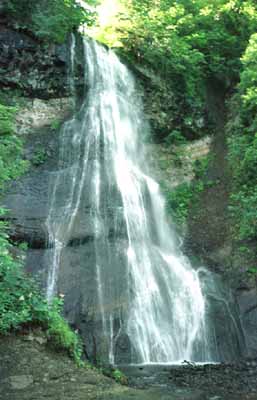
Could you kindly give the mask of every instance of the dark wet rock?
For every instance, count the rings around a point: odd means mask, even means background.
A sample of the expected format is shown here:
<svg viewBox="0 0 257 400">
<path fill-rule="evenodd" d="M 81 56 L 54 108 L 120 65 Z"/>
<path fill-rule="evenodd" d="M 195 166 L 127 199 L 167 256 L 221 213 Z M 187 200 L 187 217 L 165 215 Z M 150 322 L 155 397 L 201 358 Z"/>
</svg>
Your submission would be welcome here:
<svg viewBox="0 0 257 400">
<path fill-rule="evenodd" d="M 62 45 L 44 45 L 33 38 L 26 34 L 15 30 L 5 22 L 1 21 L 2 25 L 0 31 L 0 85 L 7 90 L 13 89 L 17 90 L 23 95 L 33 98 L 41 98 L 45 99 L 68 96 L 70 93 L 69 83 L 67 79 L 67 70 L 69 67 L 69 42 Z M 83 76 L 78 72 L 76 79 L 76 83 L 78 90 L 81 85 L 83 86 Z M 76 60 L 76 70 L 81 70 L 82 58 Z"/>
<path fill-rule="evenodd" d="M 150 387 L 161 388 L 163 393 L 172 393 L 175 398 L 187 399 L 216 400 L 244 400 L 248 399 L 255 400 L 257 399 L 255 392 L 257 389 L 257 367 L 253 368 L 248 366 L 243 362 L 236 364 L 202 365 L 195 366 L 191 365 L 171 366 L 161 366 L 125 367 L 121 367 L 124 372 L 128 377 L 129 384 L 134 387 L 145 389 Z"/>
<path fill-rule="evenodd" d="M 237 292 L 238 298 L 238 303 L 240 308 L 240 312 L 247 346 L 247 352 L 246 356 L 252 358 L 257 358 L 257 334 L 256 336 L 257 328 L 257 289 L 251 289 L 249 290 L 241 290 Z"/>
<path fill-rule="evenodd" d="M 58 54 L 55 47 L 46 49 L 34 40 L 22 33 L 14 31 L 7 27 L 5 30 L 0 31 L 0 83 L 2 87 L 17 89 L 28 96 L 46 98 L 56 97 L 61 94 L 67 93 L 66 65 L 68 61 L 67 54 L 65 60 L 59 58 Z"/>
</svg>

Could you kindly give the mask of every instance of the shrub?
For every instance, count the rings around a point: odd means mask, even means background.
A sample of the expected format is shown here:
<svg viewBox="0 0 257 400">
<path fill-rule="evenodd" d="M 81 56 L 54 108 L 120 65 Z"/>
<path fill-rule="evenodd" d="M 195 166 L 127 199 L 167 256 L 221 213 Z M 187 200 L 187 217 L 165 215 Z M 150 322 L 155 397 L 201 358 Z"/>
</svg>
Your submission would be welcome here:
<svg viewBox="0 0 257 400">
<path fill-rule="evenodd" d="M 183 183 L 172 190 L 164 189 L 164 193 L 166 202 L 166 207 L 167 211 L 175 220 L 179 225 L 185 224 L 188 214 L 189 206 L 193 198 L 194 193 L 192 184 L 187 183 Z"/>
<path fill-rule="evenodd" d="M 197 202 L 198 196 L 205 188 L 215 183 L 207 180 L 206 179 L 206 174 L 211 157 L 207 156 L 195 161 L 194 166 L 194 171 L 195 179 L 191 182 L 185 182 L 172 189 L 167 188 L 164 184 L 163 189 L 162 187 L 166 203 L 166 209 L 169 215 L 173 217 L 175 221 L 178 225 L 182 225 L 186 223 L 189 211 L 189 209 L 192 204 Z"/>
<path fill-rule="evenodd" d="M 177 130 L 173 130 L 165 139 L 165 143 L 168 145 L 175 144 L 179 145 L 180 144 L 185 144 L 186 142 L 186 138 L 183 136 L 181 132 Z"/>
<path fill-rule="evenodd" d="M 76 333 L 72 331 L 68 324 L 60 314 L 62 305 L 61 299 L 54 299 L 52 303 L 48 304 L 35 282 L 31 277 L 27 275 L 23 269 L 22 263 L 19 258 L 14 258 L 11 253 L 13 246 L 9 243 L 6 231 L 7 227 L 5 223 L 1 222 L 0 225 L 0 334 L 7 334 L 13 331 L 20 331 L 29 326 L 41 326 L 45 331 L 49 341 L 55 348 L 65 350 L 74 358 L 77 363 L 80 363 L 82 348 L 79 337 Z"/>
<path fill-rule="evenodd" d="M 232 192 L 229 210 L 234 223 L 234 237 L 239 240 L 244 240 L 251 241 L 257 239 L 257 177 L 256 173 L 257 167 L 257 118 L 256 114 L 257 108 L 257 98 L 256 94 L 257 76 L 257 34 L 253 34 L 245 53 L 242 58 L 243 68 L 241 75 L 241 80 L 238 89 L 238 93 L 234 96 L 231 107 L 233 110 L 231 117 L 232 122 L 228 126 L 229 135 L 228 144 L 228 157 L 232 175 Z"/>
<path fill-rule="evenodd" d="M 13 107 L 9 107 L 2 104 L 0 104 L 0 135 L 10 134 L 13 133 L 14 127 L 14 119 L 17 108 Z"/>
<path fill-rule="evenodd" d="M 67 322 L 61 315 L 62 301 L 58 299 L 54 299 L 48 310 L 48 321 L 47 334 L 51 343 L 57 348 L 63 349 L 68 351 L 69 355 L 73 357 L 77 364 L 81 364 L 82 348 L 82 343 L 80 338 L 78 334 L 72 330 Z"/>
<path fill-rule="evenodd" d="M 16 178 L 22 174 L 27 170 L 29 163 L 23 159 L 22 155 L 22 151 L 23 145 L 21 138 L 14 134 L 14 122 L 15 114 L 18 108 L 6 106 L 0 103 L 0 191 L 4 189 L 6 182 L 12 179 Z"/>
<path fill-rule="evenodd" d="M 112 372 L 112 376 L 115 380 L 117 382 L 123 385 L 127 385 L 128 384 L 128 380 L 124 373 L 118 369 L 116 369 Z"/>
</svg>

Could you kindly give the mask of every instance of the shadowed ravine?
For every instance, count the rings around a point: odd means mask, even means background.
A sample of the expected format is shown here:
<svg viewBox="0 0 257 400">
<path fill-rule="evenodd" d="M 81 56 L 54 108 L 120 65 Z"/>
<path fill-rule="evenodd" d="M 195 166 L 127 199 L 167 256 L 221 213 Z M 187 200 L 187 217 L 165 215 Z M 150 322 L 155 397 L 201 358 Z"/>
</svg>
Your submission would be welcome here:
<svg viewBox="0 0 257 400">
<path fill-rule="evenodd" d="M 46 262 L 48 266 L 47 295 L 49 302 L 57 290 L 61 272 L 62 255 L 68 245 L 77 238 L 88 237 L 93 247 L 93 261 L 81 256 L 79 262 L 86 275 L 89 262 L 94 271 L 91 284 L 95 294 L 90 318 L 98 321 L 98 331 L 102 339 L 102 348 L 98 350 L 102 360 L 113 365 L 125 359 L 127 363 L 146 364 L 157 363 L 178 363 L 184 360 L 199 362 L 218 362 L 221 358 L 214 317 L 222 307 L 227 326 L 222 329 L 232 332 L 229 339 L 222 338 L 227 345 L 227 358 L 234 358 L 238 355 L 239 329 L 233 313 L 214 277 L 203 268 L 194 269 L 180 250 L 180 242 L 167 222 L 164 203 L 157 183 L 147 175 L 147 168 L 142 141 L 147 126 L 144 122 L 141 101 L 136 91 L 134 79 L 129 71 L 112 52 L 90 40 L 85 40 L 83 45 L 85 66 L 85 92 L 82 104 L 72 117 L 61 129 L 59 147 L 59 168 L 51 174 L 49 197 L 49 212 L 46 224 L 49 240 L 49 249 Z M 71 64 L 69 81 L 75 94 L 73 74 L 76 54 L 76 44 L 73 37 L 71 45 Z M 121 355 L 126 340 L 126 359 Z"/>
</svg>

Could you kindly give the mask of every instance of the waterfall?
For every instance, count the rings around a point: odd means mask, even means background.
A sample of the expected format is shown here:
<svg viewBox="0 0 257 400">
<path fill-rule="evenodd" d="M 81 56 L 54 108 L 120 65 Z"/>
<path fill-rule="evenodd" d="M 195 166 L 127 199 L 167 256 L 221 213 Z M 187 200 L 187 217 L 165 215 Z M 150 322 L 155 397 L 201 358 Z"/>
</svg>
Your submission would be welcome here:
<svg viewBox="0 0 257 400">
<path fill-rule="evenodd" d="M 210 346 L 211 330 L 206 317 L 207 302 L 204 296 L 198 271 L 192 268 L 188 259 L 181 252 L 178 238 L 168 224 L 165 214 L 165 205 L 157 183 L 147 175 L 147 163 L 141 138 L 147 127 L 144 121 L 141 101 L 137 93 L 133 76 L 113 52 L 91 40 L 84 40 L 85 74 L 85 93 L 83 103 L 71 119 L 65 123 L 60 133 L 59 169 L 52 173 L 49 194 L 49 215 L 46 222 L 49 238 L 47 296 L 50 302 L 57 289 L 63 250 L 76 238 L 86 237 L 93 247 L 95 277 L 91 285 L 95 285 L 96 299 L 95 313 L 100 316 L 101 333 L 109 362 L 116 363 L 117 347 L 123 337 L 129 342 L 131 363 L 171 363 L 185 360 L 198 361 L 212 361 L 217 358 Z M 86 270 L 89 259 L 80 259 L 80 268 Z M 75 44 L 73 39 L 70 53 L 74 57 Z M 74 58 L 70 64 L 74 71 Z"/>
</svg>

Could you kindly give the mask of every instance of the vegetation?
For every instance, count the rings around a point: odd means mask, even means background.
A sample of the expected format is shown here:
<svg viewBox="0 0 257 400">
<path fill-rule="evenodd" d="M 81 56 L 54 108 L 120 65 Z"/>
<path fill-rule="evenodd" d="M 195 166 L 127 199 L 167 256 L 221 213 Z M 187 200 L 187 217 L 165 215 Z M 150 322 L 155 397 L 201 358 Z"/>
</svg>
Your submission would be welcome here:
<svg viewBox="0 0 257 400">
<path fill-rule="evenodd" d="M 99 370 L 105 375 L 113 379 L 122 385 L 126 385 L 128 384 L 128 380 L 126 376 L 122 371 L 117 368 L 109 367 L 102 367 L 98 366 Z"/>
<path fill-rule="evenodd" d="M 165 197 L 166 203 L 166 210 L 174 219 L 179 225 L 183 225 L 186 221 L 188 216 L 189 206 L 191 203 L 194 193 L 193 186 L 189 183 L 183 183 L 171 190 L 166 187 L 163 188 L 163 192 Z"/>
<path fill-rule="evenodd" d="M 128 382 L 127 378 L 123 372 L 116 368 L 113 372 L 112 375 L 112 376 L 118 383 L 126 385 Z"/>
<path fill-rule="evenodd" d="M 166 202 L 166 207 L 168 214 L 173 217 L 178 226 L 182 226 L 186 223 L 189 211 L 190 205 L 197 203 L 199 194 L 208 186 L 214 184 L 207 179 L 207 174 L 208 166 L 210 161 L 210 157 L 205 157 L 195 161 L 194 166 L 194 171 L 195 179 L 191 182 L 185 182 L 179 185 L 173 189 L 168 189 L 165 185 L 162 189 Z"/>
<path fill-rule="evenodd" d="M 256 30 L 257 16 L 257 6 L 255 0 L 217 0 L 213 1 L 203 0 L 183 0 L 179 1 L 173 0 L 162 0 L 148 1 L 130 0 L 121 2 L 124 6 L 124 10 L 115 26 L 112 27 L 124 48 L 124 50 L 135 58 L 147 63 L 166 74 L 179 79 L 179 84 L 184 86 L 187 90 L 187 94 L 194 94 L 199 93 L 196 84 L 200 82 L 202 76 L 214 76 L 222 81 L 237 80 L 240 66 L 240 57 L 247 45 L 250 35 Z M 105 40 L 105 32 L 101 32 L 102 39 Z M 107 26 L 106 31 L 111 28 Z"/>
<path fill-rule="evenodd" d="M 14 107 L 9 107 L 2 104 L 0 104 L 0 135 L 9 134 L 13 132 L 14 128 L 14 117 L 16 110 L 16 108 Z"/>
<path fill-rule="evenodd" d="M 88 0 L 83 7 L 77 0 L 40 0 L 35 3 L 33 0 L 8 0 L 7 6 L 7 11 L 12 17 L 17 27 L 21 29 L 29 30 L 38 38 L 48 42 L 53 41 L 61 44 L 66 38 L 67 34 L 78 28 L 80 25 L 85 24 L 90 25 L 94 23 L 95 18 L 95 14 L 90 7 L 96 5 L 97 0 Z"/>
<path fill-rule="evenodd" d="M 230 122 L 228 126 L 229 134 L 229 159 L 233 176 L 233 191 L 231 197 L 231 204 L 230 209 L 232 216 L 235 221 L 234 228 L 234 234 L 237 239 L 242 240 L 257 240 L 257 136 L 257 34 L 253 34 L 245 53 L 242 58 L 243 68 L 240 83 L 238 87 L 238 93 L 234 96 L 231 108 L 233 109 Z"/>
<path fill-rule="evenodd" d="M 198 137 L 206 132 L 205 121 L 209 123 L 206 112 L 206 81 L 218 81 L 220 86 L 230 88 L 238 81 L 241 64 L 240 58 L 246 48 L 250 35 L 256 31 L 257 21 L 257 5 L 255 0 L 217 0 L 213 1 L 205 0 L 156 0 L 152 1 L 144 0 L 120 0 L 123 11 L 107 25 L 99 29 L 95 37 L 114 47 L 119 47 L 119 51 L 136 64 L 150 69 L 164 80 L 169 82 L 169 89 L 173 92 L 174 104 L 170 114 L 173 120 L 172 130 L 179 131 L 184 136 L 191 139 Z"/>
<path fill-rule="evenodd" d="M 33 159 L 32 157 L 31 163 L 36 167 L 40 166 L 40 165 L 44 164 L 47 159 L 48 155 L 46 150 L 44 149 L 37 149 L 34 154 Z"/>
<path fill-rule="evenodd" d="M 13 247 L 8 240 L 8 236 L 5 231 L 6 225 L 2 222 L 0 226 L 0 334 L 6 334 L 12 331 L 21 331 L 28 327 L 40 327 L 45 331 L 49 341 L 58 349 L 65 349 L 79 364 L 82 352 L 80 340 L 77 334 L 71 330 L 68 324 L 62 317 L 60 313 L 61 312 L 62 302 L 56 299 L 49 305 L 40 292 L 34 280 L 24 272 L 21 259 L 12 255 Z"/>
<path fill-rule="evenodd" d="M 22 140 L 18 136 L 14 134 L 14 130 L 15 124 L 14 122 L 17 109 L 16 107 L 8 106 L 0 103 L 0 194 L 3 189 L 7 181 L 14 179 L 26 171 L 28 164 L 22 157 Z"/>
</svg>

